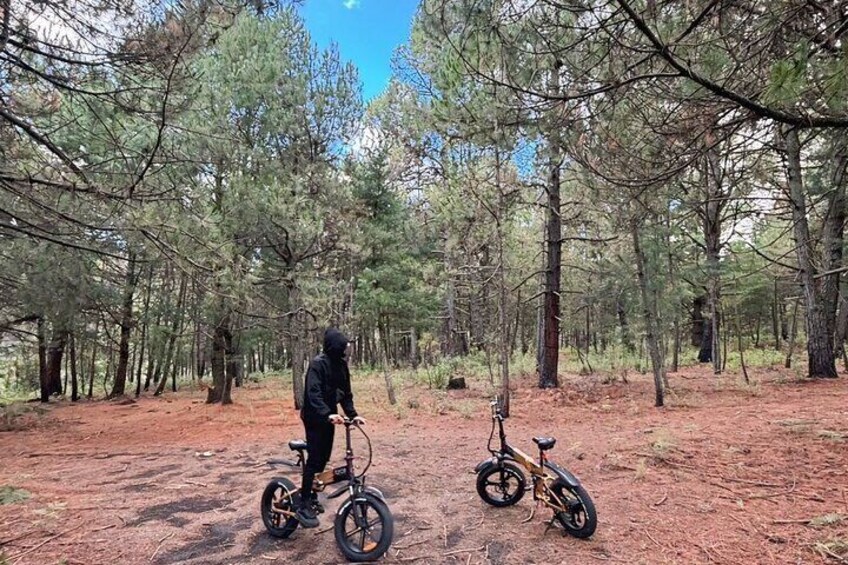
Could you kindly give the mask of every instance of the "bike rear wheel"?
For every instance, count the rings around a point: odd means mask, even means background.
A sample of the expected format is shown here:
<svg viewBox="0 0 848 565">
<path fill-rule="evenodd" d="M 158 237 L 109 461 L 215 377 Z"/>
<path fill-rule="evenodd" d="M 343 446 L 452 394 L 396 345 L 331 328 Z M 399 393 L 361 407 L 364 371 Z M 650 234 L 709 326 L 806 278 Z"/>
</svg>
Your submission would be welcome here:
<svg viewBox="0 0 848 565">
<path fill-rule="evenodd" d="M 270 535 L 279 538 L 288 538 L 298 527 L 299 523 L 293 514 L 297 510 L 300 500 L 300 494 L 291 480 L 282 477 L 272 479 L 265 488 L 261 500 L 261 513 L 264 524 Z"/>
<path fill-rule="evenodd" d="M 517 503 L 523 496 L 526 489 L 526 478 L 521 469 L 509 462 L 504 462 L 479 472 L 477 479 L 477 491 L 480 497 L 487 503 L 496 507 L 505 507 Z"/>
<path fill-rule="evenodd" d="M 555 502 L 560 501 L 567 509 L 562 511 L 554 511 L 555 521 L 561 525 L 565 531 L 574 537 L 584 539 L 592 536 L 597 526 L 597 516 L 593 501 L 583 485 L 572 486 L 560 479 L 555 481 L 549 488 L 555 497 L 552 497 Z"/>
<path fill-rule="evenodd" d="M 388 549 L 393 539 L 393 518 L 387 505 L 377 497 L 367 493 L 363 493 L 348 500 L 339 510 L 336 516 L 334 526 L 335 539 L 340 550 L 350 562 L 362 562 L 373 561 L 380 558 Z"/>
</svg>

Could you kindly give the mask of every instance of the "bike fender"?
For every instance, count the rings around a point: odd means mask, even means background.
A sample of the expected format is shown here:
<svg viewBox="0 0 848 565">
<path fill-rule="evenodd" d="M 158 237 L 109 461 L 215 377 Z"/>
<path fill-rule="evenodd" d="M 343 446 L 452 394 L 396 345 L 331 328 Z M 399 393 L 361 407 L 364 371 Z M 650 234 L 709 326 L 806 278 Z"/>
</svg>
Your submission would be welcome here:
<svg viewBox="0 0 848 565">
<path fill-rule="evenodd" d="M 475 473 L 479 473 L 493 466 L 497 465 L 498 462 L 496 457 L 491 457 L 482 461 L 475 466 L 474 471 Z"/>
<path fill-rule="evenodd" d="M 499 458 L 494 456 L 486 459 L 482 461 L 475 467 L 474 472 L 479 473 L 485 471 L 494 466 L 498 466 L 507 461 L 514 461 L 514 458 L 506 454 Z"/>
<path fill-rule="evenodd" d="M 549 462 L 545 465 L 550 472 L 551 472 L 559 479 L 566 483 L 569 487 L 576 487 L 581 485 L 579 479 L 569 471 L 554 463 Z"/>
<path fill-rule="evenodd" d="M 380 500 L 385 503 L 386 502 L 385 497 L 382 492 L 378 489 L 374 487 L 369 486 L 364 488 L 364 492 L 365 492 L 374 496 Z"/>
</svg>

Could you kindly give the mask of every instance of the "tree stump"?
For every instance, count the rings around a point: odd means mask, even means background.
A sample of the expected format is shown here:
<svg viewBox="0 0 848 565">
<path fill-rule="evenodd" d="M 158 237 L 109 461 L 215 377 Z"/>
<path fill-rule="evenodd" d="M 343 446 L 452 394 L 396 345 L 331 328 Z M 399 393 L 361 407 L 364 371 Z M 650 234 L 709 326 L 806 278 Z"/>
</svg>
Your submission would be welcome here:
<svg viewBox="0 0 848 565">
<path fill-rule="evenodd" d="M 451 377 L 448 382 L 447 387 L 448 390 L 452 390 L 467 389 L 464 377 Z"/>
</svg>

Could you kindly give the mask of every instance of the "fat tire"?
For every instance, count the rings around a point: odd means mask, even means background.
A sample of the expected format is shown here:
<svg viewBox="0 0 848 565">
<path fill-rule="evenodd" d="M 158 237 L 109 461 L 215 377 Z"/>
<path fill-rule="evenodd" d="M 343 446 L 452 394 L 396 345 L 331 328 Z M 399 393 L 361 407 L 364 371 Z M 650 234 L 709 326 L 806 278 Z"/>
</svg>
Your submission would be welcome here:
<svg viewBox="0 0 848 565">
<path fill-rule="evenodd" d="M 393 540 L 393 534 L 394 520 L 387 504 L 374 495 L 367 493 L 362 493 L 349 500 L 341 507 L 336 515 L 334 523 L 334 533 L 337 546 L 348 561 L 357 563 L 375 561 L 384 555 L 389 548 Z M 375 547 L 368 551 L 362 551 L 352 546 L 346 534 L 345 526 L 349 515 L 352 510 L 361 505 L 365 505 L 376 512 L 381 521 L 381 536 Z"/>
<path fill-rule="evenodd" d="M 276 495 L 280 489 L 285 490 L 282 497 L 285 501 L 282 509 L 292 512 L 296 511 L 300 498 L 300 494 L 292 481 L 282 477 L 277 477 L 270 481 L 263 492 L 261 500 L 261 514 L 263 523 L 270 535 L 277 538 L 286 539 L 296 530 L 299 524 L 296 518 L 279 516 L 279 520 L 275 520 L 275 515 L 280 514 L 274 512 L 273 503 Z"/>
<path fill-rule="evenodd" d="M 586 490 L 582 485 L 572 486 L 558 478 L 549 488 L 560 497 L 564 490 L 567 494 L 568 498 L 577 498 L 582 506 L 583 519 L 581 524 L 575 519 L 575 513 L 559 512 L 555 512 L 556 521 L 560 524 L 567 533 L 576 538 L 583 539 L 589 539 L 594 533 L 597 526 L 597 513 L 593 502 L 590 496 Z"/>
<path fill-rule="evenodd" d="M 524 495 L 526 488 L 526 478 L 522 470 L 516 465 L 510 462 L 505 462 L 488 467 L 478 473 L 476 484 L 478 494 L 486 503 L 496 507 L 505 507 L 513 505 L 520 501 Z M 518 485 L 516 492 L 503 499 L 499 499 L 493 498 L 487 490 L 489 479 L 492 475 L 499 475 L 502 473 L 516 478 Z M 504 476 L 498 476 L 499 480 L 504 480 Z"/>
</svg>

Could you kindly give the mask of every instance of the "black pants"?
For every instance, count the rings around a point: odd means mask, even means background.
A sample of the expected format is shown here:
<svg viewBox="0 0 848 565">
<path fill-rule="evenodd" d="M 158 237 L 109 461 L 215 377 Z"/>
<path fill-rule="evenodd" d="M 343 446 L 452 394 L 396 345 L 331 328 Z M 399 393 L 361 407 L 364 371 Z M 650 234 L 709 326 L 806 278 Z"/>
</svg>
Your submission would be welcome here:
<svg viewBox="0 0 848 565">
<path fill-rule="evenodd" d="M 304 422 L 307 445 L 307 459 L 304 469 L 302 486 L 301 490 L 302 496 L 302 504 L 306 505 L 312 496 L 311 492 L 313 486 L 315 475 L 323 471 L 331 456 L 335 428 L 333 424 L 321 422 Z"/>
</svg>

